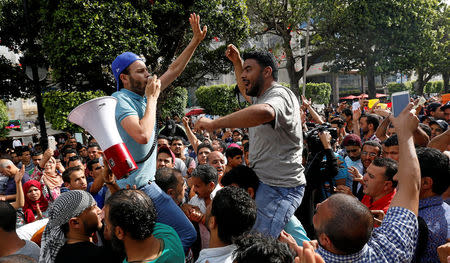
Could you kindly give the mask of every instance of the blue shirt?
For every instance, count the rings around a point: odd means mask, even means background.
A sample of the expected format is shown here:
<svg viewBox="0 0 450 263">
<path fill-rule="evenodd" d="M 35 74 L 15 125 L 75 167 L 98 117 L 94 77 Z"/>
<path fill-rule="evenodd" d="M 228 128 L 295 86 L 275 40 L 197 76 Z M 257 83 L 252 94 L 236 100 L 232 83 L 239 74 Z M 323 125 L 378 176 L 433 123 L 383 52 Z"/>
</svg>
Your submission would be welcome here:
<svg viewBox="0 0 450 263">
<path fill-rule="evenodd" d="M 448 225 L 445 216 L 445 210 L 443 206 L 443 200 L 441 196 L 435 196 L 419 200 L 419 216 L 424 219 L 428 227 L 428 240 L 426 249 L 419 262 L 439 262 L 437 251 L 437 247 L 446 243 Z"/>
<path fill-rule="evenodd" d="M 320 254 L 326 263 L 351 262 L 359 262 L 364 263 L 369 262 L 374 263 L 411 262 L 413 256 L 415 251 L 418 235 L 418 223 L 416 215 L 410 210 L 400 207 L 390 207 L 380 227 L 373 230 L 371 237 L 362 250 L 356 253 L 348 255 L 338 255 L 330 252 L 319 246 L 316 252 Z"/>
<path fill-rule="evenodd" d="M 115 116 L 117 128 L 122 139 L 136 162 L 142 160 L 150 150 L 153 144 L 155 130 L 154 130 L 148 144 L 139 144 L 129 135 L 121 125 L 121 121 L 128 116 L 137 116 L 140 120 L 144 115 L 147 104 L 147 100 L 146 98 L 126 89 L 121 89 L 121 90 L 112 94 L 118 101 L 116 107 Z M 117 183 L 121 188 L 125 188 L 128 183 L 130 186 L 134 185 L 138 188 L 142 187 L 150 181 L 154 181 L 154 178 L 156 170 L 156 146 L 153 153 L 144 163 L 137 163 L 138 169 L 130 173 L 129 177 L 118 180 Z"/>
</svg>

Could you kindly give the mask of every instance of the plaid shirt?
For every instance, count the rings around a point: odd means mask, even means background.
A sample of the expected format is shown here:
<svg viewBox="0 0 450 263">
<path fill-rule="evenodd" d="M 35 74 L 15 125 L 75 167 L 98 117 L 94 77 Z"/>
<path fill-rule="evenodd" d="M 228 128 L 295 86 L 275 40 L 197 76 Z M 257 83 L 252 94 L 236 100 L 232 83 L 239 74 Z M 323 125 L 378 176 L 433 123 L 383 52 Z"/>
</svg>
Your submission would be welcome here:
<svg viewBox="0 0 450 263">
<path fill-rule="evenodd" d="M 363 249 L 357 253 L 348 255 L 339 255 L 331 253 L 320 246 L 316 252 L 320 254 L 327 263 L 344 262 L 364 262 L 385 263 L 410 262 L 414 254 L 418 236 L 418 224 L 417 217 L 410 210 L 400 207 L 390 207 L 380 227 L 374 230 L 370 239 Z"/>
</svg>

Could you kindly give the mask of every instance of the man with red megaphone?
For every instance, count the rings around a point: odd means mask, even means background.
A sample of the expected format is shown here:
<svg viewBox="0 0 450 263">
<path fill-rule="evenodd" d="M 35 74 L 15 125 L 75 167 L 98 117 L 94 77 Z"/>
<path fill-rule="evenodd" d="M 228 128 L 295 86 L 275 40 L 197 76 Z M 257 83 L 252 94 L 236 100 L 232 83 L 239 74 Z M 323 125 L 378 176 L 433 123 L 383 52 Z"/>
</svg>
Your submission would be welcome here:
<svg viewBox="0 0 450 263">
<path fill-rule="evenodd" d="M 200 29 L 200 16 L 191 13 L 189 20 L 194 34 L 192 40 L 176 60 L 170 65 L 168 70 L 158 79 L 156 75 L 151 76 L 142 58 L 131 52 L 122 53 L 112 62 L 112 70 L 117 83 L 118 91 L 111 95 L 118 100 L 115 114 L 116 122 L 119 133 L 138 166 L 138 170 L 131 172 L 129 176 L 117 181 L 118 185 L 122 188 L 135 185 L 139 189 L 148 194 L 154 203 L 158 214 L 157 221 L 172 226 L 177 232 L 186 251 L 196 239 L 196 232 L 192 225 L 172 199 L 161 190 L 154 182 L 155 178 L 157 149 L 156 144 L 156 110 L 157 100 L 161 91 L 168 87 L 182 72 L 192 56 L 197 47 L 205 37 L 207 30 L 206 26 Z"/>
</svg>

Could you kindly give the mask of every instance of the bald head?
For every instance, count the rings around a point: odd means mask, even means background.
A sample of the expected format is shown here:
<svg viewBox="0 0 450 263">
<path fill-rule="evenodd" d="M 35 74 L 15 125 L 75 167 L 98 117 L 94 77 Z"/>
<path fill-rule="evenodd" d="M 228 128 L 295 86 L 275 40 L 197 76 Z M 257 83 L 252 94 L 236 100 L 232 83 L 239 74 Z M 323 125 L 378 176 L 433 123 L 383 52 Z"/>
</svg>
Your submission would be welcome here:
<svg viewBox="0 0 450 263">
<path fill-rule="evenodd" d="M 11 160 L 7 159 L 0 159 L 0 173 L 9 177 L 13 177 L 17 172 L 19 170 L 14 164 Z"/>
<path fill-rule="evenodd" d="M 351 254 L 360 251 L 368 241 L 371 235 L 373 228 L 373 217 L 369 209 L 360 202 L 355 197 L 339 193 L 333 195 L 326 200 L 322 204 L 317 210 L 321 209 L 326 211 L 325 216 L 320 222 L 319 225 L 313 224 L 319 236 L 321 234 L 325 234 L 330 240 L 334 248 L 340 252 L 346 254 Z"/>
<path fill-rule="evenodd" d="M 219 179 L 224 174 L 226 163 L 225 157 L 221 152 L 217 151 L 212 151 L 207 157 L 207 163 L 217 169 Z"/>
</svg>

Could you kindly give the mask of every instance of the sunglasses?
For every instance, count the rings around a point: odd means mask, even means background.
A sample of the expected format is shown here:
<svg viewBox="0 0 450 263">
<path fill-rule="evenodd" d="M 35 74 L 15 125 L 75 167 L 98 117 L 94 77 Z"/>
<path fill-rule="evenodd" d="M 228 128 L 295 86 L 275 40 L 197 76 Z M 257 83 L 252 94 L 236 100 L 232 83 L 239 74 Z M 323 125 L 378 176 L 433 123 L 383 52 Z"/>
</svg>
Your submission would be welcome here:
<svg viewBox="0 0 450 263">
<path fill-rule="evenodd" d="M 360 151 L 360 149 L 352 149 L 350 150 L 346 150 L 347 153 L 354 153 L 358 151 Z"/>
</svg>

